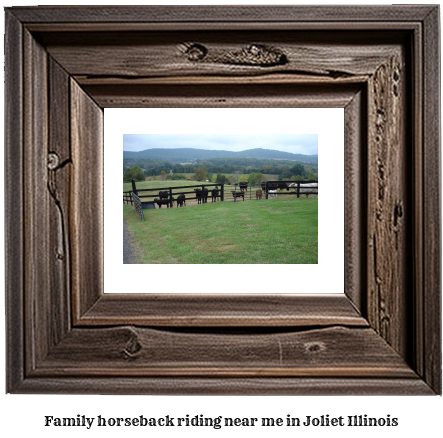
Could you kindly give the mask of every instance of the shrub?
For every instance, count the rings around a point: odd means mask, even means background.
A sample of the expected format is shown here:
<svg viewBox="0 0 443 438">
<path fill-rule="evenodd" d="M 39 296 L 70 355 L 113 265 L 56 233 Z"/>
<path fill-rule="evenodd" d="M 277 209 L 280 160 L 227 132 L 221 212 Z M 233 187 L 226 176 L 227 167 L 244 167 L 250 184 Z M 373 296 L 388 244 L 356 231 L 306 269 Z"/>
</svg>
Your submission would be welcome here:
<svg viewBox="0 0 443 438">
<path fill-rule="evenodd" d="M 123 176 L 124 182 L 131 182 L 133 178 L 136 181 L 144 181 L 145 179 L 143 172 L 143 170 L 138 166 L 133 166 L 126 171 Z"/>
</svg>

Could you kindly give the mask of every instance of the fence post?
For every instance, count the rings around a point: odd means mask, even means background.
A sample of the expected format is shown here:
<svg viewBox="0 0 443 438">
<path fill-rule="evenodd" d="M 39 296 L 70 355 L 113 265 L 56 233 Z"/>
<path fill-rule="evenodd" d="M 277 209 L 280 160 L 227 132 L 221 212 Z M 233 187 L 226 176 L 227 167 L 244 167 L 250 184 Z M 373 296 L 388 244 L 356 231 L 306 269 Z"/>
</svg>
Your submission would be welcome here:
<svg viewBox="0 0 443 438">
<path fill-rule="evenodd" d="M 170 207 L 173 208 L 172 195 L 172 189 L 170 186 L 169 191 L 169 193 Z"/>
<path fill-rule="evenodd" d="M 134 194 L 138 196 L 138 193 L 136 187 L 136 183 L 134 179 L 132 179 L 132 190 Z"/>
<path fill-rule="evenodd" d="M 223 203 L 224 199 L 224 183 L 222 183 L 221 186 L 221 196 L 220 198 L 222 199 L 220 199 Z"/>
<path fill-rule="evenodd" d="M 265 199 L 268 199 L 268 183 L 266 180 L 265 185 Z"/>
<path fill-rule="evenodd" d="M 298 181 L 297 184 L 297 198 L 301 197 L 300 196 L 300 181 Z"/>
</svg>

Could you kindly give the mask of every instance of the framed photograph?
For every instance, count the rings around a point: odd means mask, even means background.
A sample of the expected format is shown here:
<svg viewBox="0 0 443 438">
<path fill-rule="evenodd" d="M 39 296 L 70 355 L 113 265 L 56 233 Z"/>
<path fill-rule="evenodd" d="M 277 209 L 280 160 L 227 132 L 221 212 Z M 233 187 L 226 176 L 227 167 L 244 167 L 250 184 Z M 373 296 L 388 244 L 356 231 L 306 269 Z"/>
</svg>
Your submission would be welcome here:
<svg viewBox="0 0 443 438">
<path fill-rule="evenodd" d="M 334 279 L 335 290 L 344 293 L 344 146 L 344 109 L 337 108 L 106 108 L 104 112 L 104 170 L 105 223 L 104 232 L 104 291 L 134 292 L 223 294 L 230 293 L 334 293 L 333 289 L 325 292 L 323 278 Z M 122 228 L 121 199 L 115 195 L 122 191 L 120 175 L 122 168 L 121 149 L 125 149 L 138 149 L 142 152 L 127 151 L 123 158 L 124 166 L 142 166 L 147 174 L 146 181 L 134 183 L 141 200 L 147 203 L 159 197 L 159 191 L 171 191 L 173 199 L 184 193 L 187 208 L 198 204 L 194 190 L 202 186 L 223 189 L 223 203 L 209 198 L 198 210 L 186 208 L 169 210 L 151 204 L 143 210 L 144 221 L 138 216 L 127 191 L 132 188 L 131 182 L 123 182 L 125 232 L 123 241 L 115 238 L 115 230 Z M 318 182 L 312 189 L 303 183 L 298 195 L 296 177 L 282 183 L 287 186 L 266 199 L 266 180 L 275 180 L 283 172 L 290 176 L 300 167 L 308 179 L 318 179 L 319 172 L 325 180 L 335 182 L 324 186 L 321 199 L 318 198 Z M 201 163 L 212 171 L 212 181 L 197 181 L 193 173 L 179 174 L 185 170 L 193 172 Z M 179 170 L 165 178 L 156 168 L 167 165 L 164 160 L 154 160 L 142 157 L 169 157 L 170 165 Z M 242 194 L 235 178 L 247 181 L 245 194 L 235 203 L 232 193 Z M 250 175 L 235 175 L 234 170 L 246 167 Z M 122 266 L 122 247 L 131 254 Z M 309 177 L 308 169 L 315 169 L 315 177 Z M 262 199 L 256 197 L 257 188 L 262 192 Z M 197 162 L 196 157 L 213 156 Z M 168 281 L 172 271 L 175 280 Z M 288 160 L 269 158 L 281 156 Z M 301 165 L 299 160 L 311 160 Z M 255 175 L 263 179 L 254 182 Z M 200 264 L 218 265 L 204 267 Z"/>
<path fill-rule="evenodd" d="M 7 334 L 7 393 L 226 394 L 441 394 L 440 70 L 438 6 L 356 6 L 150 7 L 42 7 L 6 8 L 5 131 L 5 202 Z M 160 294 L 150 292 L 139 294 L 105 293 L 104 268 L 104 108 L 342 108 L 344 112 L 344 240 L 344 282 L 327 279 L 324 294 L 296 294 L 288 283 L 284 293 Z"/>
</svg>

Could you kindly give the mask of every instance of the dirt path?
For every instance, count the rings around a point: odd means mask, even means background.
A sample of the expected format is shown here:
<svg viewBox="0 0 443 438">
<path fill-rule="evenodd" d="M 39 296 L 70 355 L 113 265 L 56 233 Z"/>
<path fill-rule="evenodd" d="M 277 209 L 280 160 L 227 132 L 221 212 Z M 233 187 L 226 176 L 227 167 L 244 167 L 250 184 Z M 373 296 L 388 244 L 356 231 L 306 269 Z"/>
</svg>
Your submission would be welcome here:
<svg viewBox="0 0 443 438">
<path fill-rule="evenodd" d="M 138 264 L 138 258 L 134 249 L 134 247 L 131 241 L 132 237 L 129 231 L 129 228 L 125 220 L 123 222 L 123 264 Z"/>
</svg>

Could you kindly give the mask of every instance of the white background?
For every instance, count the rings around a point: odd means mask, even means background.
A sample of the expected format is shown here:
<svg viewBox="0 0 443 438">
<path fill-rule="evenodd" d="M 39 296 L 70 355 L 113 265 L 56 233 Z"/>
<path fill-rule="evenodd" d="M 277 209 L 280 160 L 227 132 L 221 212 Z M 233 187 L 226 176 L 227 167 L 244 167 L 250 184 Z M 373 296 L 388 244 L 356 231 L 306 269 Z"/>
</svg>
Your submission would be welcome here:
<svg viewBox="0 0 443 438">
<path fill-rule="evenodd" d="M 0 434 L 5 437 L 27 436 L 40 437 L 70 437 L 81 438 L 87 436 L 110 438 L 116 436 L 121 437 L 124 433 L 142 437 L 152 436 L 157 437 L 167 436 L 194 437 L 231 436 L 254 437 L 318 437 L 326 435 L 330 438 L 355 438 L 356 434 L 361 437 L 402 438 L 409 436 L 441 436 L 443 430 L 441 419 L 443 404 L 441 397 L 250 397 L 203 397 L 101 396 L 29 395 L 0 395 Z M 43 427 L 44 415 L 65 416 L 75 416 L 82 413 L 91 416 L 101 415 L 109 417 L 142 415 L 149 416 L 157 416 L 169 414 L 173 416 L 183 415 L 187 413 L 194 415 L 198 414 L 248 417 L 249 416 L 285 416 L 289 413 L 296 416 L 329 414 L 331 416 L 361 414 L 367 414 L 371 416 L 384 416 L 388 414 L 399 418 L 400 424 L 397 428 L 306 428 L 293 430 L 288 428 L 240 430 L 225 429 L 217 430 L 202 428 L 163 430 L 130 429 L 122 430 L 115 428 L 85 430 L 78 428 L 47 428 Z M 4 389 L 4 360 L 0 366 L 0 394 Z M 4 315 L 3 300 L 1 300 L 0 327 L 4 331 Z M 0 354 L 4 359 L 4 336 L 0 336 Z M 30 2 L 12 1 L 3 5 L 30 5 Z M 241 4 L 271 3 L 257 0 L 243 0 Z M 1 284 L 4 284 L 4 265 L 0 263 Z M 330 2 L 311 2 L 304 0 L 301 4 L 325 4 Z M 340 0 L 340 4 L 356 4 L 356 1 Z M 113 4 L 112 0 L 93 2 L 97 4 Z M 363 3 L 390 4 L 382 1 L 366 1 Z M 294 4 L 298 3 L 279 0 L 278 4 Z M 3 244 L 3 233 L 0 233 L 0 244 Z M 134 1 L 130 4 L 148 4 Z M 3 224 L 3 210 L 0 217 Z M 4 165 L 0 165 L 1 173 Z M 4 155 L 0 153 L 1 161 Z M 4 175 L 0 175 L 1 182 Z M 59 1 L 52 4 L 63 3 Z"/>
<path fill-rule="evenodd" d="M 166 278 L 173 272 L 175 278 L 191 279 L 199 277 L 200 284 L 206 284 L 204 293 L 224 293 L 228 292 L 255 293 L 344 293 L 344 209 L 343 187 L 344 157 L 344 110 L 340 108 L 321 109 L 277 108 L 178 108 L 164 109 L 105 109 L 105 284 L 105 293 L 126 292 L 195 293 L 195 284 L 191 281 L 176 282 L 154 281 Z M 122 265 L 123 237 L 118 234 L 122 228 L 121 181 L 123 134 L 196 134 L 195 120 L 199 121 L 199 134 L 318 134 L 319 148 L 319 174 L 322 181 L 319 198 L 319 254 L 318 265 L 283 265 L 279 264 L 265 265 L 217 265 L 218 281 L 214 281 L 214 267 L 207 265 L 203 270 L 201 265 Z M 323 283 L 326 277 L 335 284 L 333 289 Z M 149 222 L 149 216 L 156 212 L 147 209 L 145 219 Z M 220 126 L 226 126 L 227 131 L 219 132 Z M 139 281 L 150 277 L 152 281 Z M 250 145 L 244 149 L 255 147 Z"/>
</svg>

